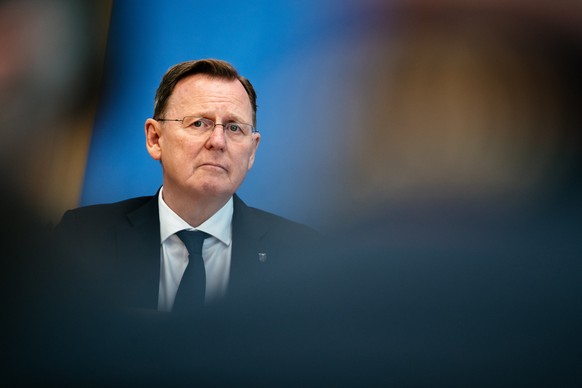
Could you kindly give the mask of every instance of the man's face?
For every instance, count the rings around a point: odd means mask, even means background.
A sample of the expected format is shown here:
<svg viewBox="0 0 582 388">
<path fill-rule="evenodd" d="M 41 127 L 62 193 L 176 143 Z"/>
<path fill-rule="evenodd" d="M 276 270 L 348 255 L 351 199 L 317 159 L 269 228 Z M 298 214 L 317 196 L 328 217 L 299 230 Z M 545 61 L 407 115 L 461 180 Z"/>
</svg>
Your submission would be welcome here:
<svg viewBox="0 0 582 388">
<path fill-rule="evenodd" d="M 234 142 L 227 138 L 222 126 L 217 126 L 206 136 L 201 137 L 193 135 L 188 128 L 182 128 L 181 122 L 171 121 L 160 122 L 149 118 L 146 122 L 146 137 L 148 151 L 153 158 L 161 161 L 163 170 L 164 197 L 169 196 L 175 199 L 199 200 L 218 199 L 227 199 L 238 189 L 253 164 L 260 137 L 259 133 L 254 133 L 242 142 Z M 237 122 L 244 123 L 252 123 L 253 112 L 249 98 L 242 84 L 237 80 L 226 80 L 200 75 L 192 75 L 179 81 L 168 101 L 168 105 L 162 118 L 171 119 L 181 119 L 185 116 L 193 116 L 210 119 L 217 123 Z"/>
</svg>

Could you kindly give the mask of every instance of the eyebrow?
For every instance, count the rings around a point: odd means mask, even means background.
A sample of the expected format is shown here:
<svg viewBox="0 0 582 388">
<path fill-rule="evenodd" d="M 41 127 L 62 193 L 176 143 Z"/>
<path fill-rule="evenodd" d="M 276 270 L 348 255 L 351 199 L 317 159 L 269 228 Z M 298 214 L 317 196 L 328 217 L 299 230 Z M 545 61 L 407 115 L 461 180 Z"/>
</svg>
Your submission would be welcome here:
<svg viewBox="0 0 582 388">
<path fill-rule="evenodd" d="M 246 121 L 241 119 L 240 117 L 235 114 L 231 113 L 229 113 L 225 115 L 226 119 L 226 122 L 246 123 Z M 199 112 L 197 113 L 193 113 L 187 114 L 183 117 L 190 116 L 192 116 L 202 118 L 206 118 L 211 119 L 215 122 L 215 118 L 210 118 L 215 114 L 211 114 L 207 112 Z"/>
</svg>

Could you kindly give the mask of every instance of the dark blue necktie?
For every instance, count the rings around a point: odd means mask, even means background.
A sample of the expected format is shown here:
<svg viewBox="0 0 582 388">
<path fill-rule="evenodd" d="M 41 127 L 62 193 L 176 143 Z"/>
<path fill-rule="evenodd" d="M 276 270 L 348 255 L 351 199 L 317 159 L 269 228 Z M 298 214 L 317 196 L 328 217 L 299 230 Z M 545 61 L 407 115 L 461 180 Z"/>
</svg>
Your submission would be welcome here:
<svg viewBox="0 0 582 388">
<path fill-rule="evenodd" d="M 206 282 L 206 276 L 204 262 L 202 255 L 202 248 L 204 240 L 209 236 L 207 233 L 199 231 L 191 231 L 183 230 L 176 233 L 185 245 L 189 254 L 189 261 L 181 280 L 179 286 L 172 311 L 179 313 L 192 313 L 204 307 Z"/>
</svg>

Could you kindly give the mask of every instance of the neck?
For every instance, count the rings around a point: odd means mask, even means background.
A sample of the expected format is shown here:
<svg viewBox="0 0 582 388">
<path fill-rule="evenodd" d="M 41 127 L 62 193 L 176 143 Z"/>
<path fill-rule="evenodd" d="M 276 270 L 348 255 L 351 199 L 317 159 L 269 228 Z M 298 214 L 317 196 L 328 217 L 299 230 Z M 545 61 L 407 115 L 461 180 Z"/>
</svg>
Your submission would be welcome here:
<svg viewBox="0 0 582 388">
<path fill-rule="evenodd" d="M 197 227 L 203 223 L 211 217 L 227 203 L 231 196 L 214 196 L 194 197 L 191 195 L 184 196 L 178 195 L 165 187 L 163 188 L 162 195 L 163 199 L 170 209 L 176 213 L 180 217 L 193 227 Z"/>
</svg>

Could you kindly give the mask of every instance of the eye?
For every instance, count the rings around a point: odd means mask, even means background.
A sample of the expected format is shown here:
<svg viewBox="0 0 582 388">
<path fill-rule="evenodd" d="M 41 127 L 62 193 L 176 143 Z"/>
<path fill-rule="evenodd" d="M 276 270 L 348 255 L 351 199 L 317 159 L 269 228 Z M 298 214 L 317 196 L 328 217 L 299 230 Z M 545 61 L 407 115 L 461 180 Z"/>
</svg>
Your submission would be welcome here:
<svg viewBox="0 0 582 388">
<path fill-rule="evenodd" d="M 232 132 L 243 132 L 242 126 L 236 123 L 228 123 L 227 126 L 228 130 Z"/>
<path fill-rule="evenodd" d="M 214 124 L 211 120 L 204 118 L 195 117 L 191 116 L 188 116 L 184 118 L 183 124 L 184 128 L 190 128 L 195 129 L 206 130 L 211 128 L 215 125 Z"/>
<path fill-rule="evenodd" d="M 199 128 L 204 127 L 205 125 L 204 121 L 200 119 L 196 120 L 191 124 L 191 126 Z"/>
</svg>

